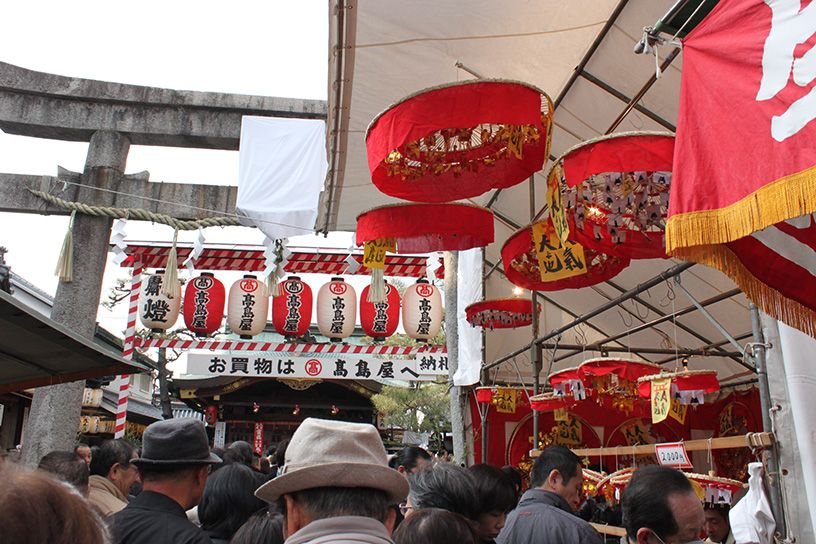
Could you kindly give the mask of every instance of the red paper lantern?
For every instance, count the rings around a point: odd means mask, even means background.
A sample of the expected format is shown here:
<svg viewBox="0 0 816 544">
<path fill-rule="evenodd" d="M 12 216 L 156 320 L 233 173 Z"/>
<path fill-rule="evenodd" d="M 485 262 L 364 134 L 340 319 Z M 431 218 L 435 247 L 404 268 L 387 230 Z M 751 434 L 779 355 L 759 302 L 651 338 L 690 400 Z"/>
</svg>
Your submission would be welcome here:
<svg viewBox="0 0 816 544">
<path fill-rule="evenodd" d="M 667 258 L 664 246 L 664 233 L 669 201 L 674 143 L 674 134 L 645 132 L 611 135 L 584 142 L 572 148 L 553 164 L 550 174 L 558 178 L 570 231 L 570 238 L 586 247 L 632 259 L 647 258 Z"/>
<path fill-rule="evenodd" d="M 402 319 L 404 329 L 409 337 L 423 342 L 438 335 L 441 329 L 443 314 L 442 300 L 439 290 L 424 279 L 419 279 L 416 284 L 407 288 L 403 294 Z"/>
<path fill-rule="evenodd" d="M 373 303 L 368 301 L 370 286 L 366 286 L 363 290 L 360 297 L 360 320 L 363 331 L 369 336 L 378 341 L 394 334 L 399 324 L 400 304 L 400 297 L 396 288 L 386 282 L 385 287 L 386 301 L 378 303 Z"/>
<path fill-rule="evenodd" d="M 338 342 L 350 336 L 354 331 L 357 309 L 356 293 L 353 287 L 340 277 L 334 277 L 330 282 L 320 287 L 317 296 L 317 323 L 321 334 L 334 342 Z"/>
<path fill-rule="evenodd" d="M 268 297 L 264 283 L 260 281 L 253 275 L 244 275 L 242 279 L 237 280 L 230 288 L 228 302 L 228 324 L 232 332 L 239 335 L 243 339 L 250 339 L 264 330 L 267 321 L 268 309 Z"/>
<path fill-rule="evenodd" d="M 169 297 L 162 292 L 162 285 L 165 280 L 164 270 L 157 270 L 155 274 L 147 276 L 144 281 L 144 285 L 139 296 L 139 316 L 142 324 L 154 332 L 164 331 L 172 327 L 178 319 L 181 301 L 181 297 Z"/>
<path fill-rule="evenodd" d="M 501 251 L 503 267 L 507 278 L 514 285 L 536 291 L 553 291 L 586 287 L 611 279 L 628 266 L 630 262 L 628 258 L 599 252 L 587 247 L 583 248 L 588 272 L 584 274 L 551 281 L 542 281 L 538 261 L 533 243 L 531 224 L 527 225 L 512 235 L 504 244 Z"/>
<path fill-rule="evenodd" d="M 312 291 L 308 284 L 302 282 L 298 276 L 291 276 L 279 286 L 280 294 L 272 298 L 272 319 L 275 330 L 289 340 L 302 336 L 307 332 L 311 323 L 312 313 Z"/>
<path fill-rule="evenodd" d="M 548 155 L 553 106 L 548 96 L 539 89 L 519 82 L 492 80 L 476 80 L 450 84 L 427 89 L 406 97 L 376 117 L 367 130 L 366 139 L 369 167 L 374 185 L 387 195 L 417 202 L 444 202 L 478 196 L 494 188 L 506 188 L 525 180 L 541 168 Z"/>
<path fill-rule="evenodd" d="M 200 276 L 188 282 L 185 290 L 183 315 L 186 327 L 198 336 L 206 336 L 218 330 L 224 317 L 225 293 L 224 285 L 214 277 L 212 273 L 204 272 Z"/>
<path fill-rule="evenodd" d="M 532 303 L 531 299 L 512 298 L 502 299 L 486 300 L 470 304 L 465 310 L 467 321 L 474 326 L 479 326 L 487 329 L 514 328 L 530 325 L 532 321 Z M 536 313 L 540 313 L 540 304 L 537 304 Z"/>
<path fill-rule="evenodd" d="M 475 390 L 475 394 L 477 403 L 482 404 L 491 404 L 495 388 L 491 387 L 477 387 Z"/>
<path fill-rule="evenodd" d="M 395 237 L 398 253 L 431 253 L 436 251 L 463 250 L 486 246 L 494 241 L 494 220 L 492 211 L 482 207 L 466 204 L 407 204 L 383 206 L 363 212 L 357 218 L 356 243 L 362 246 L 365 242 Z"/>
</svg>

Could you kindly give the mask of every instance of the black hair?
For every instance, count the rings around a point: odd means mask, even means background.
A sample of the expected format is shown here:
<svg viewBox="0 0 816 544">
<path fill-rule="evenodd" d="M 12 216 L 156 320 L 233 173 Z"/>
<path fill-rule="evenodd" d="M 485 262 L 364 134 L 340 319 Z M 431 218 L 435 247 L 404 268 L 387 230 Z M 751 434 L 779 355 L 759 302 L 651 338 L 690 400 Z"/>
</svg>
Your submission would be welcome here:
<svg viewBox="0 0 816 544">
<path fill-rule="evenodd" d="M 439 463 L 427 469 L 410 475 L 409 480 L 409 499 L 415 508 L 440 508 L 461 514 L 467 518 L 474 520 L 478 520 L 479 510 L 475 479 L 468 470 L 450 463 Z"/>
<path fill-rule="evenodd" d="M 505 513 L 510 511 L 516 506 L 517 498 L 515 485 L 509 477 L 500 469 L 488 464 L 475 464 L 468 469 L 474 480 L 477 492 L 478 506 L 478 514 L 484 514 L 498 512 Z"/>
<path fill-rule="evenodd" d="M 244 524 L 251 515 L 265 506 L 265 502 L 254 495 L 256 489 L 265 482 L 265 478 L 245 465 L 236 463 L 223 468 L 210 475 L 206 483 L 203 494 L 198 506 L 198 514 L 201 526 L 212 537 L 230 539 L 240 526 Z"/>
<path fill-rule="evenodd" d="M 313 520 L 342 516 L 355 516 L 372 518 L 384 523 L 388 515 L 390 504 L 387 493 L 377 489 L 361 487 L 319 487 L 294 492 L 289 495 L 308 515 Z M 286 516 L 286 504 L 284 498 L 280 497 L 277 502 L 278 509 Z"/>
<path fill-rule="evenodd" d="M 393 533 L 394 544 L 477 544 L 479 540 L 478 534 L 472 522 L 461 515 L 447 510 L 436 508 L 421 508 L 413 511 L 399 526 Z"/>
<path fill-rule="evenodd" d="M 38 468 L 54 475 L 60 480 L 70 484 L 84 495 L 87 492 L 89 483 L 89 471 L 86 461 L 71 451 L 54 451 L 45 455 L 39 462 Z"/>
<path fill-rule="evenodd" d="M 501 468 L 501 470 L 508 478 L 513 484 L 515 489 L 516 497 L 515 501 L 517 504 L 522 494 L 523 482 L 523 475 L 519 469 L 511 465 L 506 465 Z"/>
<path fill-rule="evenodd" d="M 623 524 L 630 539 L 635 539 L 639 529 L 644 527 L 653 530 L 660 538 L 665 540 L 678 532 L 679 528 L 673 515 L 668 499 L 673 495 L 693 493 L 692 485 L 683 473 L 671 468 L 659 466 L 646 466 L 635 471 L 628 485 L 624 491 L 622 500 Z"/>
<path fill-rule="evenodd" d="M 402 449 L 397 455 L 397 466 L 403 466 L 406 472 L 410 472 L 417 466 L 419 458 L 429 461 L 433 460 L 431 456 L 427 451 L 422 448 L 414 446 L 409 446 Z"/>
<path fill-rule="evenodd" d="M 135 449 L 130 443 L 123 439 L 105 440 L 92 455 L 90 466 L 90 474 L 106 477 L 115 463 L 119 463 L 123 468 L 129 466 L 131 460 L 134 456 Z"/>
<path fill-rule="evenodd" d="M 88 444 L 80 442 L 76 443 L 73 449 L 73 452 L 76 453 L 78 449 L 85 448 L 91 449 L 90 448 L 90 446 Z"/>
<path fill-rule="evenodd" d="M 542 451 L 538 458 L 534 462 L 531 472 L 531 487 L 538 487 L 543 486 L 552 470 L 557 470 L 561 476 L 565 484 L 576 475 L 581 465 L 581 461 L 579 457 L 566 447 L 560 446 L 550 446 Z"/>
<path fill-rule="evenodd" d="M 242 441 L 235 441 L 228 447 L 228 451 L 232 451 L 238 454 L 238 458 L 235 462 L 240 462 L 248 466 L 252 466 L 254 452 L 252 446 L 248 442 Z"/>
<path fill-rule="evenodd" d="M 704 511 L 709 512 L 709 511 L 718 513 L 725 521 L 729 521 L 730 504 L 718 504 L 704 503 Z"/>
<path fill-rule="evenodd" d="M 284 541 L 283 526 L 285 522 L 283 515 L 277 512 L 273 512 L 265 508 L 253 514 L 235 533 L 229 544 L 283 544 Z"/>
<path fill-rule="evenodd" d="M 279 467 L 284 466 L 285 462 L 285 455 L 289 444 L 289 440 L 281 440 L 277 445 L 275 453 L 275 464 Z"/>
</svg>

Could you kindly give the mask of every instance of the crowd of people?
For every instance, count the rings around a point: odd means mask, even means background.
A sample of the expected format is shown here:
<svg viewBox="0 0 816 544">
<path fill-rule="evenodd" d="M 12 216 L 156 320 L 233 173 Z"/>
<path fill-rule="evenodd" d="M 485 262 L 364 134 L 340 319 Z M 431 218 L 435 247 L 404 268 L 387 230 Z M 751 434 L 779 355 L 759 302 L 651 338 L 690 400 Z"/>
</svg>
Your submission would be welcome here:
<svg viewBox="0 0 816 544">
<path fill-rule="evenodd" d="M 43 457 L 37 470 L 29 470 L 10 462 L 0 466 L 0 526 L 4 540 L 17 543 L 160 544 L 308 544 L 337 543 L 406 544 L 451 544 L 604 543 L 604 538 L 577 513 L 582 502 L 582 461 L 568 449 L 555 445 L 540 452 L 529 475 L 529 488 L 523 492 L 522 476 L 516 468 L 479 464 L 468 468 L 436 459 L 420 447 L 407 447 L 389 459 L 377 429 L 370 425 L 308 418 L 300 426 L 289 442 L 280 444 L 271 460 L 255 454 L 247 442 L 236 442 L 222 450 L 211 450 L 203 423 L 193 419 L 172 419 L 151 424 L 144 433 L 141 452 L 124 440 L 109 440 L 94 448 L 79 443 L 73 451 L 53 452 Z M 698 543 L 705 527 L 711 542 L 733 543 L 723 507 L 705 509 L 685 475 L 666 467 L 650 466 L 636 470 L 621 500 L 626 536 L 620 540 L 632 544 Z"/>
</svg>

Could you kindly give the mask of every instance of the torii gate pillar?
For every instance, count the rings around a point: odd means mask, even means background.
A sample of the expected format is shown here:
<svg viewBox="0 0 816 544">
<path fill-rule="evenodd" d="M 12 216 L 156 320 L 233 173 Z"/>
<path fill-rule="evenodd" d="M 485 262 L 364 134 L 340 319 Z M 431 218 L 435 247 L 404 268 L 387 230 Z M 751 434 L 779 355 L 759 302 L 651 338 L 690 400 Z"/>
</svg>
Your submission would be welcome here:
<svg viewBox="0 0 816 544">
<path fill-rule="evenodd" d="M 59 282 L 51 315 L 52 319 L 90 339 L 94 338 L 97 314 L 108 250 L 112 219 L 76 214 L 73 230 L 73 282 Z M 54 450 L 71 450 L 76 440 L 85 381 L 36 388 L 26 430 L 23 459 L 27 465 L 36 465 L 42 456 Z M 112 131 L 97 131 L 91 137 L 77 201 L 106 205 L 106 201 L 113 202 L 114 195 L 94 188 L 115 189 L 124 172 L 130 143 L 126 136 Z"/>
</svg>

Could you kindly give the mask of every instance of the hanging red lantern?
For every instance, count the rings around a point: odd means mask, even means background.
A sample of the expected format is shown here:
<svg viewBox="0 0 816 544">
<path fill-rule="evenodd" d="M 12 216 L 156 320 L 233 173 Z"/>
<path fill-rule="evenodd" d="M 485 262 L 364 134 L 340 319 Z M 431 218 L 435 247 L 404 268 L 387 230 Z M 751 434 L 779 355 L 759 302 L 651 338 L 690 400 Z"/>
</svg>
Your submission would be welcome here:
<svg viewBox="0 0 816 544">
<path fill-rule="evenodd" d="M 581 143 L 569 150 L 553 164 L 549 176 L 556 180 L 561 191 L 571 238 L 586 247 L 632 259 L 667 258 L 664 246 L 664 234 L 672 175 L 674 135 L 670 133 L 641 132 L 606 136 Z"/>
<path fill-rule="evenodd" d="M 477 403 L 482 404 L 491 404 L 493 397 L 495 388 L 491 387 L 477 387 L 475 390 L 475 394 Z"/>
<path fill-rule="evenodd" d="M 369 302 L 369 296 L 370 286 L 366 286 L 363 290 L 360 297 L 360 319 L 362 330 L 376 341 L 381 341 L 385 338 L 394 334 L 399 324 L 400 304 L 400 297 L 396 288 L 385 282 L 385 302 Z"/>
<path fill-rule="evenodd" d="M 198 336 L 206 336 L 216 331 L 220 326 L 224 316 L 225 294 L 224 285 L 214 277 L 212 273 L 204 272 L 199 276 L 188 282 L 185 290 L 183 315 L 186 327 Z"/>
<path fill-rule="evenodd" d="M 494 219 L 491 211 L 484 207 L 458 203 L 448 204 L 401 204 L 378 207 L 364 212 L 357 217 L 356 245 L 363 245 L 367 242 L 389 239 L 395 239 L 397 253 L 430 253 L 438 251 L 464 250 L 488 245 L 494 240 Z"/>
<path fill-rule="evenodd" d="M 519 82 L 495 80 L 474 80 L 439 86 L 418 92 L 393 105 L 374 119 L 367 130 L 366 139 L 369 167 L 374 185 L 385 194 L 416 202 L 443 202 L 478 196 L 494 188 L 506 188 L 520 183 L 542 168 L 549 151 L 553 107 L 550 98 L 538 88 Z"/>
<path fill-rule="evenodd" d="M 411 338 L 424 342 L 438 335 L 441 329 L 443 314 L 442 298 L 439 290 L 422 277 L 416 284 L 407 288 L 404 293 L 402 312 L 402 322 L 407 335 Z"/>
<path fill-rule="evenodd" d="M 237 280 L 230 288 L 228 303 L 228 325 L 232 332 L 239 335 L 243 339 L 250 339 L 264 330 L 267 321 L 268 307 L 268 298 L 265 285 L 253 275 L 244 275 L 242 279 Z"/>
<path fill-rule="evenodd" d="M 568 262 L 569 256 L 566 249 L 560 249 L 544 259 L 543 266 L 545 272 L 542 279 L 542 263 L 533 241 L 533 233 L 534 225 L 527 225 L 512 235 L 504 244 L 501 251 L 503 267 L 507 278 L 514 285 L 536 291 L 556 291 L 564 289 L 576 289 L 593 285 L 611 279 L 628 266 L 630 262 L 628 258 L 600 252 L 587 247 L 583 248 L 583 258 L 580 265 Z M 570 267 L 581 268 L 576 275 L 563 276 Z"/>
<path fill-rule="evenodd" d="M 354 331 L 357 309 L 356 293 L 353 287 L 340 277 L 334 277 L 330 282 L 320 287 L 317 296 L 317 323 L 321 334 L 336 343 L 350 336 Z"/>
<path fill-rule="evenodd" d="M 213 426 L 217 423 L 218 419 L 218 407 L 214 405 L 210 405 L 205 408 L 205 421 L 208 425 Z"/>
<path fill-rule="evenodd" d="M 162 285 L 165 280 L 164 270 L 157 270 L 155 274 L 146 276 L 139 298 L 139 315 L 141 323 L 153 332 L 166 331 L 174 325 L 178 318 L 180 310 L 181 296 L 171 297 L 162 292 Z"/>
<path fill-rule="evenodd" d="M 278 333 L 283 335 L 288 341 L 304 335 L 308 330 L 311 323 L 312 313 L 312 289 L 297 276 L 292 276 L 280 284 L 280 294 L 272 298 L 272 314 L 273 326 Z"/>
<path fill-rule="evenodd" d="M 532 303 L 531 299 L 512 298 L 502 299 L 486 300 L 470 304 L 465 310 L 467 321 L 473 326 L 478 326 L 486 329 L 515 328 L 530 325 L 532 321 Z M 540 304 L 537 304 L 536 312 L 540 313 Z"/>
</svg>

